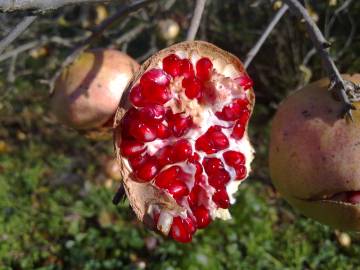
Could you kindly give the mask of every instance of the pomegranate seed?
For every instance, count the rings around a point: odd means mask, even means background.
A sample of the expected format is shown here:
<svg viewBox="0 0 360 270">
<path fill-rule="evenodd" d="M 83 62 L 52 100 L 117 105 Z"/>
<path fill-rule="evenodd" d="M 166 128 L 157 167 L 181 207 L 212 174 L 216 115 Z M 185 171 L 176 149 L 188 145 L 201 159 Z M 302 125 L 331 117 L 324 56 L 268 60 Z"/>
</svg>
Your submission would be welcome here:
<svg viewBox="0 0 360 270">
<path fill-rule="evenodd" d="M 216 126 L 213 126 L 208 129 L 208 131 L 197 139 L 195 145 L 196 150 L 206 152 L 204 153 L 211 154 L 218 152 L 216 151 L 223 150 L 229 147 L 229 142 L 225 134 L 223 133 L 222 132 L 220 127 Z"/>
<path fill-rule="evenodd" d="M 158 171 L 156 163 L 153 159 L 148 159 L 150 160 L 147 160 L 140 166 L 135 170 L 135 175 L 138 181 L 141 182 L 147 182 L 151 180 L 156 175 Z"/>
<path fill-rule="evenodd" d="M 147 154 L 143 154 L 145 155 L 139 155 L 131 157 L 130 156 L 128 160 L 130 165 L 133 169 L 139 168 L 138 167 L 141 165 L 147 160 L 148 160 L 150 156 Z"/>
<path fill-rule="evenodd" d="M 189 130 L 192 124 L 192 121 L 191 116 L 183 116 L 183 114 L 181 113 L 176 114 L 172 115 L 171 119 L 168 120 L 169 126 L 172 130 L 173 133 L 175 137 L 180 137 L 186 134 Z"/>
<path fill-rule="evenodd" d="M 218 118 L 222 120 L 229 121 L 234 121 L 240 118 L 245 111 L 246 109 L 247 111 L 248 100 L 246 99 L 235 99 L 230 105 L 224 106 L 221 112 L 217 112 L 215 113 Z"/>
<path fill-rule="evenodd" d="M 171 99 L 171 94 L 167 88 L 169 84 L 170 80 L 169 76 L 161 69 L 152 69 L 143 74 L 140 80 L 140 83 L 142 91 L 141 93 L 146 101 L 162 105 Z"/>
<path fill-rule="evenodd" d="M 222 208 L 226 209 L 230 207 L 230 201 L 227 193 L 225 188 L 223 189 L 217 190 L 214 194 L 212 198 L 213 200 L 216 204 L 218 206 L 221 208 Z"/>
<path fill-rule="evenodd" d="M 122 139 L 131 139 L 132 137 L 130 133 L 130 127 L 134 120 L 138 119 L 138 111 L 134 108 L 130 108 L 129 111 L 126 112 L 121 122 L 121 127 L 119 130 L 117 127 L 116 132 L 116 133 L 120 132 L 122 137 Z"/>
<path fill-rule="evenodd" d="M 183 161 L 187 159 L 191 156 L 192 152 L 192 148 L 190 142 L 185 139 L 183 139 L 176 142 L 173 147 L 173 154 L 172 152 L 173 160 L 176 162 Z"/>
<path fill-rule="evenodd" d="M 188 228 L 188 225 L 184 223 L 182 219 L 179 217 L 174 217 L 173 222 L 171 226 L 170 233 L 169 233 L 172 238 L 177 241 L 183 243 L 191 242 L 192 238 L 192 234 L 190 232 Z"/>
<path fill-rule="evenodd" d="M 224 169 L 224 166 L 221 160 L 217 158 L 204 158 L 203 163 L 204 168 L 206 173 L 209 174 L 217 173 L 218 172 Z"/>
<path fill-rule="evenodd" d="M 136 141 L 122 140 L 121 145 L 120 143 L 121 154 L 127 157 L 137 155 L 145 151 L 146 149 L 142 143 Z"/>
<path fill-rule="evenodd" d="M 239 121 L 241 120 L 237 121 L 233 128 L 233 133 L 232 131 L 231 137 L 233 137 L 235 139 L 241 139 L 243 136 L 245 132 L 245 126 Z"/>
<path fill-rule="evenodd" d="M 194 72 L 192 63 L 187 59 L 182 59 L 181 62 L 180 71 L 180 75 L 181 75 L 185 78 L 186 78 L 194 77 Z"/>
<path fill-rule="evenodd" d="M 236 179 L 234 180 L 242 180 L 246 177 L 247 171 L 246 167 L 243 165 L 239 165 L 235 167 L 236 175 Z"/>
<path fill-rule="evenodd" d="M 171 134 L 171 133 L 168 127 L 161 123 L 158 123 L 155 128 L 156 128 L 156 133 L 158 138 L 163 139 L 164 139 L 168 138 Z"/>
<path fill-rule="evenodd" d="M 143 120 L 145 122 L 162 121 L 164 118 L 165 114 L 165 110 L 163 106 L 155 104 L 151 104 L 144 107 L 139 110 L 139 118 Z"/>
<path fill-rule="evenodd" d="M 194 152 L 196 153 L 192 153 L 194 154 L 192 155 L 188 158 L 189 162 L 193 163 L 197 163 L 195 162 L 199 161 L 200 157 L 198 153 Z"/>
<path fill-rule="evenodd" d="M 173 196 L 175 200 L 179 200 L 183 197 L 188 195 L 189 193 L 189 191 L 186 184 L 183 182 L 179 180 L 175 180 L 174 182 L 173 180 L 167 188 L 168 192 Z"/>
<path fill-rule="evenodd" d="M 242 153 L 234 151 L 228 151 L 223 154 L 223 155 L 225 162 L 228 165 L 234 167 L 245 163 L 245 157 Z"/>
<path fill-rule="evenodd" d="M 200 98 L 201 97 L 202 89 L 202 84 L 198 79 L 194 77 L 189 77 L 191 78 L 184 78 L 182 82 L 182 87 L 184 87 L 186 96 L 190 99 Z"/>
<path fill-rule="evenodd" d="M 197 223 L 197 227 L 200 228 L 205 228 L 211 221 L 210 213 L 209 212 L 205 207 L 201 205 L 193 211 L 193 213 L 196 219 Z"/>
<path fill-rule="evenodd" d="M 243 87 L 244 90 L 248 90 L 248 89 L 253 87 L 253 82 L 250 77 L 245 74 L 243 74 L 243 75 L 237 78 L 235 78 L 235 80 L 239 85 Z"/>
<path fill-rule="evenodd" d="M 227 171 L 223 169 L 224 170 L 221 170 L 212 174 L 208 174 L 208 181 L 210 185 L 217 189 L 225 188 L 223 187 L 230 181 L 230 177 Z"/>
<path fill-rule="evenodd" d="M 171 54 L 169 55 L 163 59 L 162 64 L 163 62 L 163 67 L 164 71 L 174 77 L 179 76 L 180 74 L 181 64 L 181 60 L 178 56 L 174 54 Z"/>
<path fill-rule="evenodd" d="M 182 171 L 181 167 L 177 166 L 173 166 L 163 171 L 156 177 L 155 182 L 156 185 L 161 188 L 168 188 L 172 182 L 176 180 L 179 175 Z"/>
<path fill-rule="evenodd" d="M 346 201 L 349 203 L 356 204 L 360 203 L 360 192 L 358 191 L 351 191 L 346 193 L 347 197 Z"/>
<path fill-rule="evenodd" d="M 203 81 L 206 81 L 210 79 L 211 72 L 213 65 L 210 59 L 205 57 L 199 59 L 196 64 L 196 74 L 199 79 Z"/>
<path fill-rule="evenodd" d="M 142 95 L 142 90 L 140 85 L 135 85 L 131 90 L 129 96 L 130 101 L 134 106 L 141 107 L 145 106 L 147 103 Z"/>
<path fill-rule="evenodd" d="M 190 207 L 193 208 L 197 206 L 198 206 L 199 201 L 199 197 L 201 197 L 204 192 L 207 192 L 199 185 L 194 185 L 194 186 L 189 194 L 188 198 L 188 202 Z"/>
<path fill-rule="evenodd" d="M 187 226 L 188 230 L 191 234 L 194 234 L 196 230 L 196 226 L 195 221 L 193 221 L 190 217 L 186 217 L 188 218 L 183 219 L 184 224 Z"/>
<path fill-rule="evenodd" d="M 156 156 L 158 163 L 159 167 L 163 167 L 166 165 L 173 163 L 172 156 L 173 150 L 172 146 L 166 146 L 162 148 L 157 152 Z"/>
<path fill-rule="evenodd" d="M 135 120 L 131 123 L 130 128 L 130 134 L 138 140 L 142 142 L 148 142 L 152 141 L 156 139 L 156 130 L 150 126 L 138 120 Z"/>
</svg>

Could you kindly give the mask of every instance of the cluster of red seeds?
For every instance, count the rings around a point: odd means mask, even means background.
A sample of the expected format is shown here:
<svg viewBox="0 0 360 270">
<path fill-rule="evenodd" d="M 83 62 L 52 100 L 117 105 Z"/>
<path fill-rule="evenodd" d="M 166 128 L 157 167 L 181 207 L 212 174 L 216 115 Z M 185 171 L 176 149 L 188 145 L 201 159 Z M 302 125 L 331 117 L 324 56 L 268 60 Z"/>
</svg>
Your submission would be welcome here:
<svg viewBox="0 0 360 270">
<path fill-rule="evenodd" d="M 154 68 L 149 70 L 140 78 L 140 82 L 131 89 L 129 97 L 133 107 L 125 115 L 121 123 L 121 141 L 120 145 L 121 153 L 128 161 L 133 171 L 133 180 L 140 182 L 147 182 L 152 181 L 157 187 L 167 190 L 180 205 L 189 204 L 192 213 L 186 219 L 179 216 L 174 217 L 170 232 L 171 237 L 180 242 L 189 242 L 197 228 L 204 228 L 212 221 L 209 211 L 201 202 L 209 198 L 208 192 L 204 189 L 206 178 L 203 174 L 205 170 L 208 183 L 216 190 L 211 199 L 220 208 L 227 208 L 231 205 L 226 189 L 226 184 L 232 179 L 220 158 L 206 157 L 201 160 L 199 154 L 195 152 L 189 140 L 182 137 L 188 133 L 190 129 L 196 128 L 191 116 L 186 114 L 186 112 L 174 113 L 169 106 L 163 106 L 172 99 L 176 98 L 169 88 L 172 80 L 180 78 L 183 90 L 188 99 L 197 99 L 201 105 L 203 95 L 206 90 L 205 84 L 210 80 L 213 70 L 213 65 L 210 59 L 203 57 L 196 62 L 195 69 L 189 59 L 180 59 L 176 54 L 171 54 L 163 59 L 163 69 Z M 246 98 L 235 98 L 214 115 L 219 119 L 234 123 L 231 135 L 234 139 L 240 139 L 244 136 L 245 127 L 250 115 L 248 107 L 249 103 Z M 213 125 L 206 132 L 196 139 L 195 150 L 207 154 L 213 154 L 229 148 L 229 140 L 222 130 L 224 127 Z M 227 166 L 234 168 L 237 180 L 243 179 L 246 175 L 245 158 L 243 154 L 239 152 L 229 150 L 221 154 Z M 234 80 L 245 90 L 252 87 L 252 80 L 245 75 Z M 165 141 L 155 153 L 149 154 L 148 143 L 159 139 Z M 192 167 L 196 170 L 193 175 L 177 164 L 162 170 L 166 166 L 180 162 Z M 195 183 L 191 187 L 186 183 Z"/>
</svg>

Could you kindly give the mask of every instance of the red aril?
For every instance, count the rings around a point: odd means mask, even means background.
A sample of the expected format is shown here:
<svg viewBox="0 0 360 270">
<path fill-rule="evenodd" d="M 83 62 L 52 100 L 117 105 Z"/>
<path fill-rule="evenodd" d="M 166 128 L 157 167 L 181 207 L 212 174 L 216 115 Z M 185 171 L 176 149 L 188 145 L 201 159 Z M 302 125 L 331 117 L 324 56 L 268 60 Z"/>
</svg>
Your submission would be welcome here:
<svg viewBox="0 0 360 270">
<path fill-rule="evenodd" d="M 117 154 L 122 165 L 124 184 L 131 204 L 139 219 L 179 242 L 189 242 L 197 229 L 206 228 L 215 218 L 230 219 L 229 205 L 235 202 L 234 196 L 242 179 L 246 178 L 250 170 L 250 163 L 253 157 L 253 151 L 247 136 L 247 126 L 254 104 L 254 91 L 237 78 L 248 78 L 240 61 L 235 57 L 208 43 L 196 41 L 177 44 L 156 54 L 144 63 L 129 90 L 129 103 L 121 103 L 116 117 L 117 125 L 115 135 Z"/>
</svg>

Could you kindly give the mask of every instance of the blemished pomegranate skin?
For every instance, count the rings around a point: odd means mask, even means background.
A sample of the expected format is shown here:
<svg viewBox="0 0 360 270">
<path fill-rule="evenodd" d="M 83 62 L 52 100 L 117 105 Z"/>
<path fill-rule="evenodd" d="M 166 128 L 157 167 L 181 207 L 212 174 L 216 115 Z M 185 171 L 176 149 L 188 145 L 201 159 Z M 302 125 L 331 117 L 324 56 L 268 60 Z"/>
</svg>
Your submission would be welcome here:
<svg viewBox="0 0 360 270">
<path fill-rule="evenodd" d="M 122 94 L 129 84 L 139 67 L 138 63 L 129 56 L 119 51 L 111 49 L 94 49 L 83 53 L 78 57 L 64 70 L 56 80 L 54 90 L 51 97 L 50 102 L 52 112 L 60 122 L 67 126 L 81 131 L 95 129 L 99 129 L 103 127 L 111 128 L 113 125 L 113 118 L 119 104 Z"/>
<path fill-rule="evenodd" d="M 326 78 L 310 84 L 293 93 L 280 104 L 272 123 L 269 162 L 270 172 L 273 183 L 282 196 L 293 206 L 305 215 L 325 224 L 341 230 L 360 231 L 360 135 L 360 108 L 359 103 L 353 103 L 357 109 L 352 111 L 353 117 L 353 122 L 341 117 L 342 107 L 341 103 L 335 100 L 328 91 L 329 82 Z M 342 75 L 344 79 L 356 83 L 360 83 L 360 74 L 353 75 Z"/>
<path fill-rule="evenodd" d="M 142 65 L 133 82 L 123 97 L 116 115 L 116 125 L 114 133 L 115 145 L 119 161 L 121 165 L 125 189 L 131 205 L 140 220 L 152 228 L 180 242 L 190 242 L 196 230 L 205 228 L 216 218 L 228 219 L 231 217 L 228 209 L 235 201 L 234 195 L 240 183 L 248 176 L 254 152 L 247 135 L 247 128 L 254 104 L 254 94 L 251 81 L 238 58 L 207 42 L 195 41 L 176 44 L 161 51 L 151 57 Z"/>
</svg>

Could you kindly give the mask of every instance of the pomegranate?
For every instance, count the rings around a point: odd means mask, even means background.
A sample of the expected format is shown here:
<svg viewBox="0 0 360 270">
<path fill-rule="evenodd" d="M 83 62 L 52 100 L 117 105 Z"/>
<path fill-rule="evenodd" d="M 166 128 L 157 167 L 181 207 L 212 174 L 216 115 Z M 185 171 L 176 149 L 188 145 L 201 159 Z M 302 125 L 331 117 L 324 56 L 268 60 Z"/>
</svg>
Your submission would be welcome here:
<svg viewBox="0 0 360 270">
<path fill-rule="evenodd" d="M 196 230 L 207 227 L 215 218 L 230 219 L 228 208 L 235 201 L 234 196 L 239 184 L 248 176 L 253 155 L 253 150 L 248 139 L 247 130 L 248 123 L 254 104 L 254 94 L 251 80 L 246 73 L 241 62 L 234 56 L 206 42 L 195 41 L 180 43 L 167 48 L 154 55 L 142 65 L 127 93 L 123 97 L 116 115 L 115 142 L 118 158 L 121 164 L 124 184 L 130 203 L 139 219 L 152 228 L 156 229 L 180 242 L 190 242 Z"/>
<path fill-rule="evenodd" d="M 353 123 L 340 117 L 342 109 L 341 103 L 334 100 L 327 90 L 330 82 L 326 79 L 322 79 L 307 86 L 291 94 L 279 107 L 272 124 L 269 162 L 271 177 L 275 186 L 287 201 L 305 215 L 338 229 L 360 231 L 360 167 L 358 163 L 360 159 L 360 114 L 359 110 L 353 111 Z M 343 75 L 344 79 L 356 83 L 360 83 L 360 74 L 351 76 Z M 355 107 L 360 108 L 358 103 L 354 103 Z"/>
<path fill-rule="evenodd" d="M 126 88 L 133 77 L 134 72 L 138 70 L 139 66 L 132 58 L 125 54 L 115 50 L 109 49 L 96 49 L 82 53 L 69 67 L 67 67 L 57 79 L 55 84 L 54 91 L 51 97 L 51 107 L 52 111 L 59 121 L 72 128 L 79 130 L 101 129 L 103 127 L 108 128 L 113 126 L 113 118 L 123 93 Z"/>
</svg>

